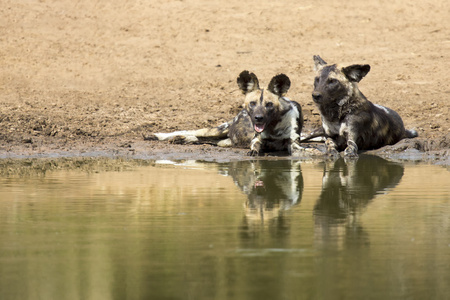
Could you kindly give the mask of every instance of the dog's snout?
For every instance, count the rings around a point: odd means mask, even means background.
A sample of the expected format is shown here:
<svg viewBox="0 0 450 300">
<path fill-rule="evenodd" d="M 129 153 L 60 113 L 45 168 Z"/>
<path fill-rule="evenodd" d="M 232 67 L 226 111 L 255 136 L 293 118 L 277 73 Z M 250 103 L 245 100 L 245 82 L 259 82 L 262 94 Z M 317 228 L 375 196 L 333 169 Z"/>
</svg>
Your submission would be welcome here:
<svg viewBox="0 0 450 300">
<path fill-rule="evenodd" d="M 320 102 L 322 98 L 322 94 L 318 92 L 313 92 L 312 95 L 313 100 L 316 102 Z"/>
<path fill-rule="evenodd" d="M 265 116 L 260 115 L 256 115 L 254 117 L 256 122 L 257 121 L 263 121 L 264 117 Z"/>
</svg>

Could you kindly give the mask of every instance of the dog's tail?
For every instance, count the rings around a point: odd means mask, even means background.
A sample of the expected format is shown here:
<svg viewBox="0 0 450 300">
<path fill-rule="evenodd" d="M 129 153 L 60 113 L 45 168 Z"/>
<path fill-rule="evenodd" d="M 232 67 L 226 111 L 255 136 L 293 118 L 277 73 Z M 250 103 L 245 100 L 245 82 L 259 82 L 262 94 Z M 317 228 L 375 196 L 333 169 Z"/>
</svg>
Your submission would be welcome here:
<svg viewBox="0 0 450 300">
<path fill-rule="evenodd" d="M 415 130 L 413 129 L 409 130 L 407 129 L 405 130 L 406 134 L 406 138 L 413 138 L 418 137 L 418 132 Z"/>
<path fill-rule="evenodd" d="M 198 140 L 217 140 L 222 139 L 227 137 L 229 130 L 232 121 L 230 121 L 213 128 L 204 128 L 196 130 L 189 130 L 177 131 L 166 133 L 151 133 L 147 135 L 144 135 L 144 140 L 176 141 L 179 141 L 179 143 L 195 143 L 200 141 Z"/>
<path fill-rule="evenodd" d="M 300 143 L 309 142 L 324 142 L 325 140 L 325 132 L 323 128 L 323 126 L 312 131 L 311 133 L 307 134 L 302 133 L 300 139 Z"/>
</svg>

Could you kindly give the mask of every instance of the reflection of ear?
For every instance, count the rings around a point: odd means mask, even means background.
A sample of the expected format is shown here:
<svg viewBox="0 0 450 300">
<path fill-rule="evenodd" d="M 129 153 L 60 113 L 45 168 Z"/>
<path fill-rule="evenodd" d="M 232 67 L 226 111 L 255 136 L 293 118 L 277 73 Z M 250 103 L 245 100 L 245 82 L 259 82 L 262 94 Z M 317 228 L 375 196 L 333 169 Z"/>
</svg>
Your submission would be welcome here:
<svg viewBox="0 0 450 300">
<path fill-rule="evenodd" d="M 280 74 L 273 77 L 270 82 L 268 88 L 269 91 L 281 97 L 282 96 L 289 90 L 291 83 L 290 79 L 284 74 Z"/>
<path fill-rule="evenodd" d="M 259 82 L 255 74 L 245 70 L 246 71 L 242 71 L 237 79 L 237 83 L 239 87 L 244 94 L 246 94 L 253 91 L 257 89 L 259 89 Z"/>
<path fill-rule="evenodd" d="M 314 62 L 314 70 L 317 72 L 321 70 L 327 64 L 319 55 L 315 55 L 313 56 Z"/>
<path fill-rule="evenodd" d="M 370 70 L 370 65 L 350 65 L 352 66 L 344 67 L 342 71 L 349 80 L 355 82 L 359 82 L 363 77 L 367 75 L 367 74 Z"/>
</svg>

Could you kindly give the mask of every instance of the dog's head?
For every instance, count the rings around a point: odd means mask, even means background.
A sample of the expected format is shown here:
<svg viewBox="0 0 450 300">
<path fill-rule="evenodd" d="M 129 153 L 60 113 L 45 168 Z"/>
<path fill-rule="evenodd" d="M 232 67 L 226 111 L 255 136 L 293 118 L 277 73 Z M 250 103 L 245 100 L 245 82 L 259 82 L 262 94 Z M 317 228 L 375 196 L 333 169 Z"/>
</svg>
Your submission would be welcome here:
<svg viewBox="0 0 450 300">
<path fill-rule="evenodd" d="M 314 56 L 315 70 L 317 74 L 314 81 L 314 90 L 312 94 L 313 101 L 319 106 L 324 105 L 336 104 L 340 106 L 344 105 L 352 96 L 357 88 L 357 84 L 370 70 L 370 65 L 351 65 L 346 67 L 342 67 L 335 64 L 329 65 L 319 56 Z"/>
<path fill-rule="evenodd" d="M 271 122 L 278 118 L 286 105 L 286 101 L 282 98 L 288 91 L 291 83 L 289 78 L 284 74 L 277 75 L 272 78 L 266 90 L 259 87 L 259 81 L 255 74 L 248 71 L 242 71 L 237 79 L 237 84 L 245 96 L 244 108 L 246 109 L 251 117 L 254 126 L 254 130 L 259 133 L 263 132 Z"/>
</svg>

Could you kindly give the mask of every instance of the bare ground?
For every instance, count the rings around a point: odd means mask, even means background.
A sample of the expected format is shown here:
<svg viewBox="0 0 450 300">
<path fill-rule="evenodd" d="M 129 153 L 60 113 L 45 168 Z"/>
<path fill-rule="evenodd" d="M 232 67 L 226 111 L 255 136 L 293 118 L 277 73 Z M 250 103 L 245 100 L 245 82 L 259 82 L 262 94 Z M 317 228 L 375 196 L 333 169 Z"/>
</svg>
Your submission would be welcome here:
<svg viewBox="0 0 450 300">
<path fill-rule="evenodd" d="M 5 0 L 0 6 L 0 157 L 111 155 L 157 158 L 245 159 L 245 149 L 221 149 L 208 145 L 180 145 L 142 140 L 147 133 L 215 126 L 233 117 L 239 110 L 243 98 L 237 89 L 236 78 L 244 68 L 255 72 L 264 85 L 277 73 L 286 73 L 293 82 L 288 96 L 302 104 L 307 131 L 320 125 L 320 118 L 311 98 L 312 85 L 314 74 L 312 56 L 318 54 L 330 63 L 364 63 L 372 65 L 371 73 L 360 83 L 360 89 L 372 102 L 387 106 L 399 112 L 407 128 L 415 128 L 420 136 L 374 152 L 383 156 L 417 159 L 430 158 L 448 162 L 450 142 L 449 109 L 450 86 L 450 23 L 447 0 L 427 0 L 413 3 L 405 0 L 344 2 L 330 1 L 225 1 L 84 1 L 19 1 Z"/>
</svg>

